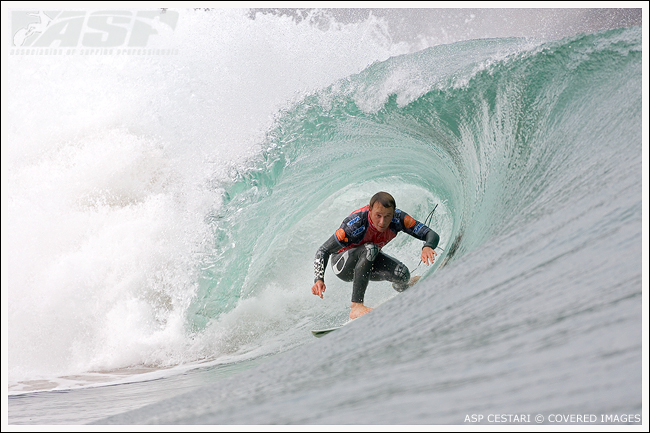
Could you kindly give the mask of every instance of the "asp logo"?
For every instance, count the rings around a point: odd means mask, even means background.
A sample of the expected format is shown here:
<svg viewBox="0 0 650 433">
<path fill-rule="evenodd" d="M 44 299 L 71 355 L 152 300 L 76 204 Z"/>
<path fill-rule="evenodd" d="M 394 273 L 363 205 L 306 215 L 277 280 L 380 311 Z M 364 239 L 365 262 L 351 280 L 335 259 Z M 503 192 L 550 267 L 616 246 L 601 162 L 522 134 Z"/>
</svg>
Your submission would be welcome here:
<svg viewBox="0 0 650 433">
<path fill-rule="evenodd" d="M 175 30 L 178 19 L 178 12 L 163 9 L 138 11 L 128 10 L 98 11 L 93 12 L 83 11 L 11 11 L 13 47 L 31 47 L 35 48 L 56 47 L 77 47 L 100 48 L 131 47 L 146 47 L 151 36 Z"/>
</svg>

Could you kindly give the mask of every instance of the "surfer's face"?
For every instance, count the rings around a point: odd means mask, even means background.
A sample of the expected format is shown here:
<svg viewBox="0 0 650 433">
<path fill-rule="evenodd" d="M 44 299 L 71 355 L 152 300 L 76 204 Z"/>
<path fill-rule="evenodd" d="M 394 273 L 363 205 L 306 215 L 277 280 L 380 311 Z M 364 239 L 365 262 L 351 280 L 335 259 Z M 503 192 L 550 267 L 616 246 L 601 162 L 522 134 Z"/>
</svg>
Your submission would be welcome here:
<svg viewBox="0 0 650 433">
<path fill-rule="evenodd" d="M 381 203 L 375 202 L 373 206 L 370 210 L 369 215 L 372 223 L 376 229 L 380 232 L 385 232 L 388 228 L 392 220 L 394 212 L 394 208 L 390 207 L 388 208 L 384 207 Z"/>
</svg>

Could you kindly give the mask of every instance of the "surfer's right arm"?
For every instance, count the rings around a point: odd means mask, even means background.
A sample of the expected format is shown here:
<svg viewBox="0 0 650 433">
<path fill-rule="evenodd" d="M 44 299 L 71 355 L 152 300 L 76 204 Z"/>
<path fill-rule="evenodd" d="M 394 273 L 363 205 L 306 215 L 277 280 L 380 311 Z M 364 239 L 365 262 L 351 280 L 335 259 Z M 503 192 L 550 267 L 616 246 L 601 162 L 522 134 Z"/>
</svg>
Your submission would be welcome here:
<svg viewBox="0 0 650 433">
<path fill-rule="evenodd" d="M 322 298 L 326 287 L 324 281 L 325 270 L 329 260 L 330 255 L 338 251 L 342 248 L 341 244 L 337 238 L 337 234 L 334 234 L 320 247 L 316 253 L 314 260 L 314 284 L 312 287 L 312 293 Z"/>
</svg>

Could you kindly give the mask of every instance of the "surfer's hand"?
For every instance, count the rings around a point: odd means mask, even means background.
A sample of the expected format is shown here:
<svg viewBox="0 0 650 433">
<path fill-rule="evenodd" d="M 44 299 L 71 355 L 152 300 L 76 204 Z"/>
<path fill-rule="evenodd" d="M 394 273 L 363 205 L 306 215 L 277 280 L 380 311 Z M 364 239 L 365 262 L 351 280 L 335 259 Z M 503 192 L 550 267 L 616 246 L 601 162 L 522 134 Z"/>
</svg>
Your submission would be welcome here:
<svg viewBox="0 0 650 433">
<path fill-rule="evenodd" d="M 425 247 L 422 249 L 421 258 L 422 262 L 423 262 L 427 265 L 431 264 L 435 261 L 436 254 L 435 250 L 429 247 Z"/>
<path fill-rule="evenodd" d="M 312 287 L 312 292 L 313 294 L 319 296 L 322 300 L 326 287 L 323 281 L 322 280 L 318 280 Z"/>
</svg>

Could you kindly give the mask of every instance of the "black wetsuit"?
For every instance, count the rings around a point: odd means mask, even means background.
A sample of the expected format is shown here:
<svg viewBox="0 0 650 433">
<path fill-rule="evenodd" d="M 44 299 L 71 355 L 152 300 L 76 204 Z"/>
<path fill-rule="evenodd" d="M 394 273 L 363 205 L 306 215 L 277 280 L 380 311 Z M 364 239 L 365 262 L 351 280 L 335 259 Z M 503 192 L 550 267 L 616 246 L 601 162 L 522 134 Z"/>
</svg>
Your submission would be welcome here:
<svg viewBox="0 0 650 433">
<path fill-rule="evenodd" d="M 424 245 L 435 249 L 439 241 L 439 235 L 423 224 L 415 220 L 403 211 L 396 209 L 388 229 L 384 232 L 379 232 L 370 221 L 369 214 L 369 204 L 351 214 L 344 219 L 339 229 L 319 248 L 314 259 L 315 275 L 315 282 L 321 279 L 324 283 L 324 272 L 331 254 L 332 256 L 332 269 L 337 276 L 344 281 L 353 281 L 352 302 L 363 303 L 365 292 L 369 281 L 382 281 L 386 280 L 392 282 L 394 289 L 401 292 L 407 288 L 410 277 L 409 269 L 401 262 L 381 252 L 381 248 L 402 231 L 421 240 L 426 241 Z"/>
</svg>

